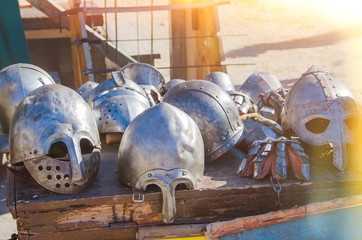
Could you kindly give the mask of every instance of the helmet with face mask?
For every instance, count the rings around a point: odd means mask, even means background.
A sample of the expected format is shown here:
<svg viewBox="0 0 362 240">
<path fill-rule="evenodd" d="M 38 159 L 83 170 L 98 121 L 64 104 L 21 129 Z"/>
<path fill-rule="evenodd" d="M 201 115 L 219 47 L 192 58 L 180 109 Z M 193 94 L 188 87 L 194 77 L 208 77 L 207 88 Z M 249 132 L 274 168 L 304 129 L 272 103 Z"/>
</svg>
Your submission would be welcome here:
<svg viewBox="0 0 362 240">
<path fill-rule="evenodd" d="M 185 184 L 189 188 L 194 188 L 203 175 L 204 167 L 204 149 L 202 137 L 198 127 L 191 117 L 184 112 L 173 106 L 167 103 L 160 103 L 142 113 L 132 121 L 126 130 L 121 141 L 118 154 L 118 166 L 119 180 L 123 183 L 130 186 L 136 190 L 145 191 L 147 186 L 151 184 L 155 184 L 161 188 L 163 199 L 162 216 L 164 222 L 169 223 L 173 222 L 176 212 L 175 193 L 175 189 L 178 184 Z"/>
<path fill-rule="evenodd" d="M 280 117 L 287 91 L 282 86 L 279 80 L 275 76 L 268 73 L 262 72 L 256 72 L 249 76 L 240 88 L 239 90 L 250 97 L 257 106 L 259 110 L 259 114 L 274 121 L 280 122 Z"/>
<path fill-rule="evenodd" d="M 163 95 L 165 91 L 165 80 L 163 76 L 156 68 L 151 65 L 144 63 L 129 63 L 122 68 L 121 71 L 125 79 L 127 79 L 131 80 L 140 85 L 150 85 L 154 86 L 161 95 Z"/>
<path fill-rule="evenodd" d="M 192 80 L 177 85 L 167 92 L 164 97 L 164 101 L 173 105 L 179 108 L 191 116 L 200 128 L 203 137 L 205 149 L 206 161 L 212 161 L 224 154 L 238 142 L 243 132 L 243 124 L 240 120 L 237 108 L 229 95 L 217 85 L 207 81 L 199 80 Z"/>
<path fill-rule="evenodd" d="M 312 66 L 299 80 L 291 89 L 287 95 L 282 115 L 282 126 L 285 131 L 291 130 L 303 141 L 312 145 L 319 146 L 329 144 L 333 144 L 333 163 L 339 170 L 343 171 L 347 165 L 348 161 L 347 145 L 353 142 L 354 138 L 352 129 L 354 120 L 358 115 L 358 107 L 352 94 L 346 86 L 332 75 L 319 69 L 318 67 Z"/>
<path fill-rule="evenodd" d="M 0 122 L 1 120 L 0 129 L 0 133 L 8 134 L 11 120 L 16 109 L 19 104 L 24 97 L 33 90 L 44 85 L 49 84 L 55 84 L 55 83 L 51 76 L 46 72 L 42 69 L 34 65 L 30 64 L 19 63 L 11 65 L 5 68 L 0 71 L 0 107 L 1 111 Z"/>
<path fill-rule="evenodd" d="M 96 123 L 92 115 L 92 112 L 89 106 L 80 95 L 71 89 L 61 85 L 52 84 L 43 86 L 33 91 L 26 96 L 19 105 L 12 120 L 10 131 L 10 164 L 24 163 L 31 176 L 42 186 L 54 192 L 66 194 L 76 193 L 84 190 L 95 177 L 99 168 L 100 158 L 100 141 Z"/>
</svg>

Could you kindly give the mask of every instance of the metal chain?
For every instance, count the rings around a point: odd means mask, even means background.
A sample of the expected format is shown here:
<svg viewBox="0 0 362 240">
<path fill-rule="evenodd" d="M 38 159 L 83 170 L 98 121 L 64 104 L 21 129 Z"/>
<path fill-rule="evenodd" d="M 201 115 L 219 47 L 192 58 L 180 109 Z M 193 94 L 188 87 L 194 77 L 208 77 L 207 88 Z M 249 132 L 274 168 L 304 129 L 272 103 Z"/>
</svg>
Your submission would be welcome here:
<svg viewBox="0 0 362 240">
<path fill-rule="evenodd" d="M 280 199 L 280 192 L 282 191 L 282 187 L 279 181 L 277 180 L 276 179 L 278 186 L 276 187 L 273 180 L 273 178 L 271 175 L 270 180 L 271 184 L 273 188 L 273 189 L 277 194 L 278 201 L 276 203 L 277 206 L 278 204 L 279 208 L 283 208 L 283 205 Z"/>
</svg>

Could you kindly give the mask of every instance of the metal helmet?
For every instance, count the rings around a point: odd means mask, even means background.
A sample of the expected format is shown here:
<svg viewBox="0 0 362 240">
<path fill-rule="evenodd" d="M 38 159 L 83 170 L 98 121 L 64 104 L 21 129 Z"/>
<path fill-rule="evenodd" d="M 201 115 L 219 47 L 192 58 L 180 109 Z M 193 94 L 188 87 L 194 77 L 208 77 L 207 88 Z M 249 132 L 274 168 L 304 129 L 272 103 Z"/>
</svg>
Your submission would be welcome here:
<svg viewBox="0 0 362 240">
<path fill-rule="evenodd" d="M 166 92 L 170 90 L 170 89 L 180 83 L 185 82 L 185 80 L 181 79 L 172 79 L 165 84 L 165 88 Z"/>
<path fill-rule="evenodd" d="M 142 88 L 138 85 L 132 81 L 124 78 L 121 72 L 113 72 L 111 78 L 101 83 L 97 86 L 89 93 L 88 98 L 88 104 L 93 108 L 95 107 L 104 101 L 112 97 L 122 95 L 130 95 L 144 99 L 147 103 L 149 100 L 146 94 Z"/>
<path fill-rule="evenodd" d="M 243 124 L 240 120 L 238 111 L 232 99 L 225 91 L 215 84 L 201 80 L 192 80 L 177 85 L 167 92 L 164 97 L 164 101 L 173 105 L 179 108 L 191 116 L 200 128 L 203 137 L 205 149 L 206 161 L 211 161 L 219 157 L 233 147 L 239 140 L 243 131 Z"/>
<path fill-rule="evenodd" d="M 156 68 L 151 65 L 144 63 L 129 63 L 122 68 L 121 71 L 123 74 L 124 78 L 129 79 L 137 83 L 137 84 L 146 85 L 150 85 L 155 86 L 159 93 L 163 95 L 165 91 L 165 80 L 163 76 Z"/>
<path fill-rule="evenodd" d="M 162 97 L 158 90 L 153 86 L 151 85 L 141 85 L 141 84 L 138 86 L 142 87 L 142 88 L 147 96 L 147 97 L 149 100 L 151 106 L 153 106 L 161 102 L 162 102 Z"/>
<path fill-rule="evenodd" d="M 49 190 L 59 193 L 70 194 L 80 192 L 93 180 L 97 173 L 99 167 L 100 157 L 100 141 L 96 123 L 92 115 L 92 112 L 89 106 L 78 93 L 71 89 L 61 85 L 52 84 L 43 86 L 33 91 L 26 96 L 19 105 L 12 120 L 10 131 L 10 164 L 17 164 L 23 162 L 32 177 L 41 185 Z"/>
<path fill-rule="evenodd" d="M 124 79 L 121 72 L 112 73 L 112 78 L 101 83 L 88 95 L 88 103 L 93 109 L 93 114 L 97 122 L 98 129 L 100 133 L 123 133 L 129 124 L 135 117 L 146 109 L 150 107 L 149 99 L 142 88 L 131 80 Z"/>
<path fill-rule="evenodd" d="M 216 84 L 226 91 L 228 91 L 226 92 L 235 91 L 235 88 L 229 75 L 223 72 L 221 72 L 215 71 L 217 72 L 213 72 L 206 76 L 205 79 L 206 80 L 215 84 Z"/>
<path fill-rule="evenodd" d="M 115 95 L 115 96 L 108 98 L 95 106 L 94 105 L 93 113 L 95 118 L 97 122 L 99 133 L 123 133 L 132 120 L 139 114 L 145 110 L 150 107 L 150 106 L 146 99 L 137 96 L 131 95 Z"/>
<path fill-rule="evenodd" d="M 33 90 L 41 86 L 48 84 L 55 84 L 55 82 L 49 74 L 42 69 L 34 65 L 30 64 L 18 63 L 20 64 L 14 64 L 2 69 L 0 72 L 0 113 L 1 111 L 0 120 L 0 133 L 8 134 L 11 120 L 16 109 L 19 104 L 24 97 Z"/>
<path fill-rule="evenodd" d="M 77 92 L 82 96 L 85 101 L 88 101 L 88 98 L 90 94 L 99 84 L 95 82 L 89 81 L 85 83 L 76 90 L 76 92 Z"/>
<path fill-rule="evenodd" d="M 240 88 L 239 91 L 240 91 L 248 95 L 259 108 L 261 108 L 262 102 L 262 94 L 271 91 L 275 91 L 281 88 L 282 88 L 282 86 L 280 82 L 275 76 L 268 73 L 262 72 L 254 72 L 253 74 L 249 76 Z"/>
<path fill-rule="evenodd" d="M 145 111 L 132 121 L 125 132 L 119 147 L 118 158 L 118 166 L 119 180 L 123 183 L 132 187 L 133 189 L 145 191 L 147 186 L 151 184 L 155 184 L 161 188 L 163 199 L 162 217 L 164 222 L 168 223 L 173 222 L 176 213 L 175 196 L 175 189 L 177 185 L 183 183 L 189 188 L 195 188 L 198 181 L 200 183 L 204 170 L 204 156 L 202 136 L 198 127 L 191 117 L 184 112 L 169 104 L 165 103 L 161 103 Z"/>
<path fill-rule="evenodd" d="M 282 126 L 285 131 L 292 130 L 303 141 L 309 144 L 317 146 L 333 143 L 333 162 L 336 167 L 342 171 L 344 170 L 348 162 L 347 144 L 352 143 L 354 138 L 351 123 L 352 120 L 357 119 L 358 111 L 358 107 L 352 94 L 343 83 L 339 81 L 332 75 L 324 71 L 313 65 L 293 86 L 289 92 L 286 99 L 282 115 Z"/>
</svg>

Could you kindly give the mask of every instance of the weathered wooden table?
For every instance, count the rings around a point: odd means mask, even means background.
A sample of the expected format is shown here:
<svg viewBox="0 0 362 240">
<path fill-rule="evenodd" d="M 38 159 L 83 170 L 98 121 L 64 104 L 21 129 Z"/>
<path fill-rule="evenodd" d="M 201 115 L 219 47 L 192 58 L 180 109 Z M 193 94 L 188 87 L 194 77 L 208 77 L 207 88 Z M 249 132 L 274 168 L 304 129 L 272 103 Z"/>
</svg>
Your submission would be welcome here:
<svg viewBox="0 0 362 240">
<path fill-rule="evenodd" d="M 52 193 L 38 185 L 25 182 L 8 171 L 7 184 L 7 202 L 9 210 L 17 221 L 19 238 L 23 239 L 144 239 L 148 231 L 156 226 L 167 230 L 164 236 L 177 232 L 180 227 L 193 229 L 202 234 L 202 227 L 207 223 L 270 212 L 278 209 L 277 202 L 277 195 L 268 179 L 258 181 L 241 177 L 235 173 L 240 160 L 227 157 L 218 160 L 206 166 L 203 180 L 198 189 L 190 190 L 181 187 L 176 193 L 177 212 L 174 224 L 166 226 L 161 220 L 162 196 L 158 189 L 149 189 L 145 194 L 145 202 L 137 203 L 132 201 L 132 192 L 130 188 L 117 182 L 117 144 L 109 145 L 103 144 L 101 166 L 97 178 L 91 187 L 84 192 L 76 195 L 64 195 Z M 341 174 L 330 165 L 324 166 L 314 161 L 311 167 L 311 182 L 304 182 L 296 181 L 292 177 L 282 182 L 282 190 L 280 197 L 284 208 L 289 208 L 314 202 L 325 201 L 340 197 L 362 194 L 362 175 L 350 169 Z"/>
</svg>

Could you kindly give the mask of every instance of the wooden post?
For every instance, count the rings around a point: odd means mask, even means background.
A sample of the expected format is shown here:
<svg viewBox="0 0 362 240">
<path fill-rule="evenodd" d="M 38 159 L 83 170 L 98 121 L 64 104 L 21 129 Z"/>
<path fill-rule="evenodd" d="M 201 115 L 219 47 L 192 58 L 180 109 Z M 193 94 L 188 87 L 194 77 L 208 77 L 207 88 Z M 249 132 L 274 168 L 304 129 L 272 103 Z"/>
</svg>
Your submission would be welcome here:
<svg viewBox="0 0 362 240">
<path fill-rule="evenodd" d="M 73 44 L 73 40 L 78 40 L 87 39 L 87 33 L 85 25 L 85 17 L 83 12 L 79 12 L 69 16 L 70 30 L 70 35 L 72 54 L 73 65 L 74 79 L 74 85 L 76 90 L 83 84 L 88 81 L 94 81 L 94 77 L 92 74 L 86 75 L 82 74 L 82 71 L 86 69 L 92 69 L 92 64 L 90 52 L 89 48 L 89 44 L 86 42 L 77 45 Z M 71 8 L 79 7 L 81 0 L 69 0 L 69 4 Z"/>
<path fill-rule="evenodd" d="M 184 69 L 174 68 L 176 69 L 171 68 L 171 78 L 179 78 L 188 80 L 193 79 L 204 79 L 206 75 L 214 71 L 222 71 L 221 62 L 223 59 L 223 50 L 216 32 L 219 31 L 218 18 L 216 6 L 212 7 L 182 10 L 175 10 L 171 12 L 171 30 L 172 34 L 171 59 L 171 67 L 188 66 L 199 66 L 197 67 L 188 67 Z M 208 2 L 211 0 L 186 0 L 189 3 L 196 3 Z M 170 0 L 172 4 L 185 3 L 185 0 Z"/>
</svg>

